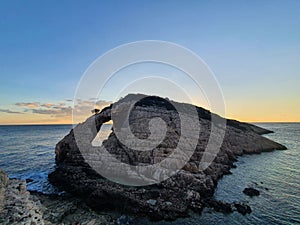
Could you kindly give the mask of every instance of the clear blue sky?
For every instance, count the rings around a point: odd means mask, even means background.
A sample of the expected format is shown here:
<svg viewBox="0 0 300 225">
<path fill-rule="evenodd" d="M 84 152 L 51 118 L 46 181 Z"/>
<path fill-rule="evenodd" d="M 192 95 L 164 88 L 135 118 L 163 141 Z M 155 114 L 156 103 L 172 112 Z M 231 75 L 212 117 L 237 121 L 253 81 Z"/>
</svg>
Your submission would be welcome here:
<svg viewBox="0 0 300 225">
<path fill-rule="evenodd" d="M 174 42 L 189 48 L 203 58 L 214 72 L 223 90 L 229 116 L 251 121 L 255 120 L 255 109 L 262 113 L 275 113 L 268 118 L 279 121 L 300 120 L 299 114 L 300 104 L 299 96 L 300 74 L 300 1 L 183 1 L 37 1 L 7 1 L 0 1 L 0 105 L 2 118 L 6 116 L 5 110 L 15 110 L 15 104 L 22 102 L 57 102 L 72 98 L 78 81 L 88 66 L 99 56 L 118 45 L 134 41 L 154 39 Z M 269 120 L 265 116 L 258 120 Z"/>
</svg>

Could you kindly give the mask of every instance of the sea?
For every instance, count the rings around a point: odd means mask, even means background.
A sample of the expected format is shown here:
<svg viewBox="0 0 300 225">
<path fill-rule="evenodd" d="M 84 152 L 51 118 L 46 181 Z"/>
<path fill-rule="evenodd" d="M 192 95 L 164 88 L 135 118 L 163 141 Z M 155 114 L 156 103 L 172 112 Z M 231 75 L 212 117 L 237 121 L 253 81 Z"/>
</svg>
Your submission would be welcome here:
<svg viewBox="0 0 300 225">
<path fill-rule="evenodd" d="M 218 213 L 211 209 L 205 208 L 201 215 L 192 212 L 190 217 L 181 219 L 171 222 L 162 221 L 154 223 L 142 218 L 133 220 L 130 224 L 146 224 L 165 225 L 172 224 L 181 225 L 236 224 L 300 224 L 300 123 L 260 123 L 256 125 L 269 129 L 275 132 L 265 136 L 286 146 L 288 150 L 281 150 L 252 155 L 244 155 L 238 158 L 238 162 L 234 163 L 238 167 L 231 169 L 232 175 L 226 175 L 219 180 L 214 197 L 219 200 L 223 200 L 227 202 L 243 202 L 248 204 L 252 209 L 252 213 L 244 216 L 236 212 L 229 214 Z M 9 126 L 0 126 L 0 167 L 8 174 L 10 178 L 29 179 L 28 188 L 29 190 L 42 192 L 46 194 L 61 193 L 47 181 L 47 175 L 55 169 L 55 145 L 66 135 L 67 135 L 72 127 L 71 125 L 11 125 Z M 260 195 L 253 197 L 246 196 L 242 192 L 245 187 L 254 187 L 260 191 Z M 101 130 L 102 134 L 101 138 L 105 139 L 110 130 L 111 125 L 104 125 Z"/>
</svg>

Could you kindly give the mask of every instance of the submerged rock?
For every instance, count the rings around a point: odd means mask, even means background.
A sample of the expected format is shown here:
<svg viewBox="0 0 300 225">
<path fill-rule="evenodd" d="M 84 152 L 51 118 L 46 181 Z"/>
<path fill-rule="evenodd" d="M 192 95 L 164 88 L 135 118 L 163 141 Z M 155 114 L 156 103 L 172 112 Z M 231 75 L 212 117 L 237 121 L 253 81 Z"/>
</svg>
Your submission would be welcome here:
<svg viewBox="0 0 300 225">
<path fill-rule="evenodd" d="M 130 225 L 132 220 L 133 219 L 125 215 L 122 215 L 119 219 L 118 217 L 117 224 L 118 225 Z"/>
<path fill-rule="evenodd" d="M 254 188 L 245 188 L 243 191 L 243 193 L 251 197 L 260 195 L 260 192 Z"/>
<path fill-rule="evenodd" d="M 238 202 L 230 203 L 223 201 L 217 200 L 210 198 L 212 199 L 206 199 L 205 201 L 205 205 L 214 209 L 215 211 L 225 213 L 230 213 L 234 211 L 236 211 L 244 215 L 248 214 L 252 212 L 252 210 L 250 206 L 244 203 Z"/>
<path fill-rule="evenodd" d="M 245 204 L 241 203 L 235 203 L 234 205 L 238 212 L 244 215 L 251 213 L 252 211 L 251 207 Z"/>
<path fill-rule="evenodd" d="M 29 178 L 24 180 L 27 182 L 25 183 L 29 183 L 35 181 L 33 179 Z"/>
<path fill-rule="evenodd" d="M 233 212 L 233 209 L 232 204 L 228 203 L 224 201 L 220 201 L 213 199 L 209 199 L 205 201 L 207 202 L 206 203 L 208 207 L 212 207 L 214 210 L 218 212 L 229 213 Z"/>
<path fill-rule="evenodd" d="M 249 124 L 227 119 L 226 131 L 217 124 L 212 124 L 211 117 L 217 116 L 202 108 L 196 107 L 198 118 L 194 118 L 188 110 L 192 105 L 182 103 L 172 102 L 153 96 L 129 95 L 110 106 L 105 108 L 99 113 L 89 118 L 86 122 L 79 124 L 65 137 L 57 144 L 55 149 L 57 169 L 48 176 L 50 182 L 64 190 L 84 199 L 88 205 L 98 210 L 109 209 L 117 209 L 123 213 L 131 213 L 147 216 L 154 220 L 173 220 L 179 217 L 187 216 L 190 209 L 199 212 L 203 209 L 203 200 L 212 197 L 219 178 L 226 174 L 230 174 L 230 168 L 234 167 L 237 156 L 287 148 L 260 135 L 271 131 Z M 184 144 L 181 150 L 185 152 L 194 151 L 183 168 L 177 171 L 169 179 L 143 187 L 122 185 L 111 181 L 98 174 L 87 162 L 87 158 L 92 162 L 104 156 L 105 161 L 99 161 L 97 165 L 104 171 L 114 173 L 114 169 L 122 163 L 135 166 L 140 165 L 153 165 L 160 162 L 168 157 L 175 157 L 174 152 L 182 136 L 180 118 L 174 106 L 182 109 L 189 119 L 188 129 L 193 130 L 199 124 L 201 128 L 195 149 L 191 149 L 189 136 L 184 137 Z M 132 109 L 129 117 L 130 127 L 135 137 L 143 140 L 148 138 L 151 134 L 149 128 L 149 121 L 154 118 L 160 117 L 166 124 L 166 135 L 160 144 L 150 151 L 137 151 L 126 146 L 117 138 L 116 132 L 121 121 L 115 121 L 112 117 L 113 110 L 122 115 L 122 109 L 127 107 L 129 103 L 141 98 Z M 208 157 L 205 152 L 213 125 L 220 132 L 225 132 L 225 136 L 219 152 L 205 170 L 198 169 L 204 155 Z M 111 120 L 114 125 L 109 137 L 99 146 L 92 146 L 92 142 L 101 128 L 102 124 Z M 123 176 L 129 176 L 133 180 L 139 176 L 149 180 L 162 177 L 164 173 L 156 173 L 147 175 L 134 173 L 130 174 L 127 170 L 120 170 L 115 175 L 117 180 Z M 78 130 L 85 135 L 85 154 L 91 153 L 85 158 L 77 146 L 82 143 L 75 139 L 75 134 Z M 118 159 L 116 163 L 106 164 L 112 157 Z M 133 137 L 128 137 L 128 141 L 134 142 Z M 103 153 L 104 148 L 109 153 Z M 149 199 L 154 200 L 149 205 Z M 99 155 L 100 152 L 108 155 Z M 227 206 L 225 211 L 230 211 Z"/>
</svg>

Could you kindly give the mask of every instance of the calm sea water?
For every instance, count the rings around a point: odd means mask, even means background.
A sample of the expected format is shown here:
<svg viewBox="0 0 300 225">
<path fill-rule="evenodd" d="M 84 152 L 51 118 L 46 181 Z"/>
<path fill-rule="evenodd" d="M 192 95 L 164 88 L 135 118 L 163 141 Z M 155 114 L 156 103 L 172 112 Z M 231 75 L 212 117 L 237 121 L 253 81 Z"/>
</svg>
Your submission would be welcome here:
<svg viewBox="0 0 300 225">
<path fill-rule="evenodd" d="M 73 127 L 69 125 L 33 125 L 27 126 L 0 126 L 0 166 L 11 178 L 32 179 L 33 181 L 28 184 L 28 189 L 41 191 L 45 193 L 52 193 L 56 191 L 53 186 L 48 183 L 47 178 L 48 173 L 54 169 L 55 163 L 55 154 L 54 150 L 56 143 L 66 135 L 70 130 Z"/>
<path fill-rule="evenodd" d="M 195 214 L 188 218 L 176 220 L 175 222 L 159 222 L 154 224 L 160 225 L 165 224 L 205 224 L 300 224 L 300 123 L 268 123 L 259 125 L 276 132 L 266 136 L 287 146 L 289 150 L 252 155 L 242 156 L 236 164 L 237 168 L 231 170 L 233 174 L 225 176 L 219 181 L 215 196 L 216 199 L 229 201 L 227 202 L 240 201 L 245 202 L 251 206 L 253 212 L 246 216 L 236 213 L 225 215 L 221 213 L 217 213 L 209 209 L 205 209 L 201 216 Z M 0 126 L 0 167 L 8 173 L 11 178 L 31 179 L 34 180 L 27 185 L 30 190 L 37 190 L 46 193 L 52 193 L 57 191 L 47 180 L 47 174 L 55 168 L 54 155 L 55 144 L 65 136 L 71 129 L 71 125 L 48 125 L 46 126 Z M 243 194 L 242 191 L 245 187 L 254 187 L 260 190 L 261 196 L 251 198 Z M 133 224 L 153 224 L 148 221 L 142 220 L 135 220 Z M 104 133 L 110 129 L 110 125 L 106 125 L 103 129 Z"/>
</svg>

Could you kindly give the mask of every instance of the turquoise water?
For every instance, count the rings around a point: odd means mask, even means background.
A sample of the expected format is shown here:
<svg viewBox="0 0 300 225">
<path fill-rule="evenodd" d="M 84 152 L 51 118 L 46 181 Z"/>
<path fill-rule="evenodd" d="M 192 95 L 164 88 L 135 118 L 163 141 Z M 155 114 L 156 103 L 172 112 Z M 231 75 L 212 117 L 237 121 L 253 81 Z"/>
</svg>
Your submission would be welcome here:
<svg viewBox="0 0 300 225">
<path fill-rule="evenodd" d="M 238 201 L 243 201 L 250 205 L 253 211 L 250 215 L 243 216 L 237 213 L 225 215 L 221 213 L 217 213 L 209 209 L 205 209 L 202 215 L 193 214 L 190 218 L 180 219 L 173 222 L 159 222 L 155 224 L 205 224 L 300 224 L 300 123 L 268 123 L 259 125 L 276 132 L 266 136 L 287 146 L 288 150 L 282 151 L 277 151 L 255 155 L 248 155 L 240 157 L 236 164 L 237 168 L 231 170 L 233 174 L 225 176 L 219 181 L 215 194 L 215 198 L 229 202 Z M 49 125 L 45 126 L 0 126 L 0 167 L 8 173 L 11 178 L 31 179 L 34 180 L 27 185 L 30 190 L 37 190 L 46 193 L 52 193 L 57 191 L 47 180 L 47 174 L 54 169 L 55 165 L 54 160 L 55 155 L 54 152 L 55 144 L 65 136 L 71 129 L 71 125 Z M 261 196 L 251 198 L 243 194 L 242 190 L 249 186 L 254 187 L 260 190 Z M 131 224 L 154 224 L 143 220 L 134 220 Z"/>
</svg>

